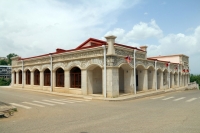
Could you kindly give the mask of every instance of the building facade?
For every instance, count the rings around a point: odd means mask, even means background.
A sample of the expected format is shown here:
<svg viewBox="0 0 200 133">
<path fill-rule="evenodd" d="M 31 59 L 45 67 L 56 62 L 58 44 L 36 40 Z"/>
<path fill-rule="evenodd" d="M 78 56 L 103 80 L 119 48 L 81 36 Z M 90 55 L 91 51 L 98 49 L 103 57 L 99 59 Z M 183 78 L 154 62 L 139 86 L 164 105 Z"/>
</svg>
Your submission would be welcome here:
<svg viewBox="0 0 200 133">
<path fill-rule="evenodd" d="M 11 78 L 11 66 L 4 65 L 0 65 L 0 78 L 7 78 L 5 79 L 10 78 Z"/>
<path fill-rule="evenodd" d="M 36 89 L 74 94 L 86 95 L 97 94 L 107 97 L 118 97 L 122 94 L 128 94 L 133 95 L 139 92 L 173 88 L 185 86 L 189 83 L 189 57 L 185 55 L 180 55 L 162 56 L 147 58 L 147 48 L 145 45 L 138 48 L 115 43 L 115 36 L 106 36 L 106 41 L 90 38 L 76 48 L 70 50 L 56 49 L 56 52 L 38 56 L 28 58 L 14 57 L 12 59 L 12 82 L 12 86 L 32 89 Z"/>
</svg>

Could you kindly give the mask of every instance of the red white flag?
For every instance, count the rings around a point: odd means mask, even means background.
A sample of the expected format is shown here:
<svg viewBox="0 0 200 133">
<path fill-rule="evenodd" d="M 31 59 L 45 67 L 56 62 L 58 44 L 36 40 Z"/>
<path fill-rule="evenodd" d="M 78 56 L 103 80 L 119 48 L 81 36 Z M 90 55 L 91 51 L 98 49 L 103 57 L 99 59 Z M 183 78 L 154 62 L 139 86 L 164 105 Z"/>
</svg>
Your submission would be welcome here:
<svg viewBox="0 0 200 133">
<path fill-rule="evenodd" d="M 125 59 L 129 64 L 131 61 L 131 60 L 130 56 L 126 56 L 128 57 L 125 57 Z"/>
</svg>

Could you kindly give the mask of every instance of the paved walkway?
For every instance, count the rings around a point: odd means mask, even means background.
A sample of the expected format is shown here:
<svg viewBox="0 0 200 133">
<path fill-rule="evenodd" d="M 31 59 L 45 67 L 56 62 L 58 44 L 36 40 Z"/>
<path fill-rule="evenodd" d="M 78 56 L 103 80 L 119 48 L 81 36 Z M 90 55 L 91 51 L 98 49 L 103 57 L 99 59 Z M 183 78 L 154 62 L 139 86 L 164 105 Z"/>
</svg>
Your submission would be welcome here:
<svg viewBox="0 0 200 133">
<path fill-rule="evenodd" d="M 71 94 L 55 92 L 52 92 L 40 90 L 29 89 L 21 88 L 13 88 L 10 86 L 1 86 L 0 88 L 5 88 L 16 89 L 28 91 L 32 91 L 37 92 L 50 94 L 64 96 L 78 98 L 80 98 L 93 100 L 97 100 L 114 101 L 121 101 L 125 100 L 136 99 L 150 96 L 155 95 L 171 92 L 175 91 L 184 90 L 188 88 L 186 87 L 173 88 L 162 90 L 156 90 L 158 91 L 153 90 L 145 91 L 141 91 L 134 95 L 135 94 L 125 94 L 118 96 L 120 97 L 114 98 L 104 98 L 103 95 L 98 95 L 94 94 L 85 96 L 86 95 Z"/>
</svg>

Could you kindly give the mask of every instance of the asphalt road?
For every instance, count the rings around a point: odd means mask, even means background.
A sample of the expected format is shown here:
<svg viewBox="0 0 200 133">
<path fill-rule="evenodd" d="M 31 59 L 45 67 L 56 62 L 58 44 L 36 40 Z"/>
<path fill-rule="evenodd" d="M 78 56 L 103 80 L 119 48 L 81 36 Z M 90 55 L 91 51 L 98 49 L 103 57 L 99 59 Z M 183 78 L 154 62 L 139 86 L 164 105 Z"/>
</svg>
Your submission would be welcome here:
<svg viewBox="0 0 200 133">
<path fill-rule="evenodd" d="M 21 90 L 0 88 L 0 101 L 10 103 L 17 105 L 18 111 L 13 114 L 15 115 L 8 118 L 0 118 L 0 133 L 76 133 L 146 133 L 200 133 L 200 91 L 196 90 L 186 91 L 181 91 L 148 97 L 136 100 L 108 102 L 109 101 L 98 101 L 79 99 L 71 99 L 68 97 L 59 96 L 41 93 Z"/>
</svg>

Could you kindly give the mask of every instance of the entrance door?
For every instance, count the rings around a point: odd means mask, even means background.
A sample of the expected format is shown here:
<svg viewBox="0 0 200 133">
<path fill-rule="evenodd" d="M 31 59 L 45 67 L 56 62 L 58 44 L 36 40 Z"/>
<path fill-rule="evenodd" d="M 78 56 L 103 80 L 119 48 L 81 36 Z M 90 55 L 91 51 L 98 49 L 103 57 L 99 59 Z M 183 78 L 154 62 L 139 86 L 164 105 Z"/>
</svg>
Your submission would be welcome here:
<svg viewBox="0 0 200 133">
<path fill-rule="evenodd" d="M 81 70 L 77 67 L 75 67 L 71 69 L 70 72 L 70 87 L 73 88 L 81 88 Z"/>
</svg>

